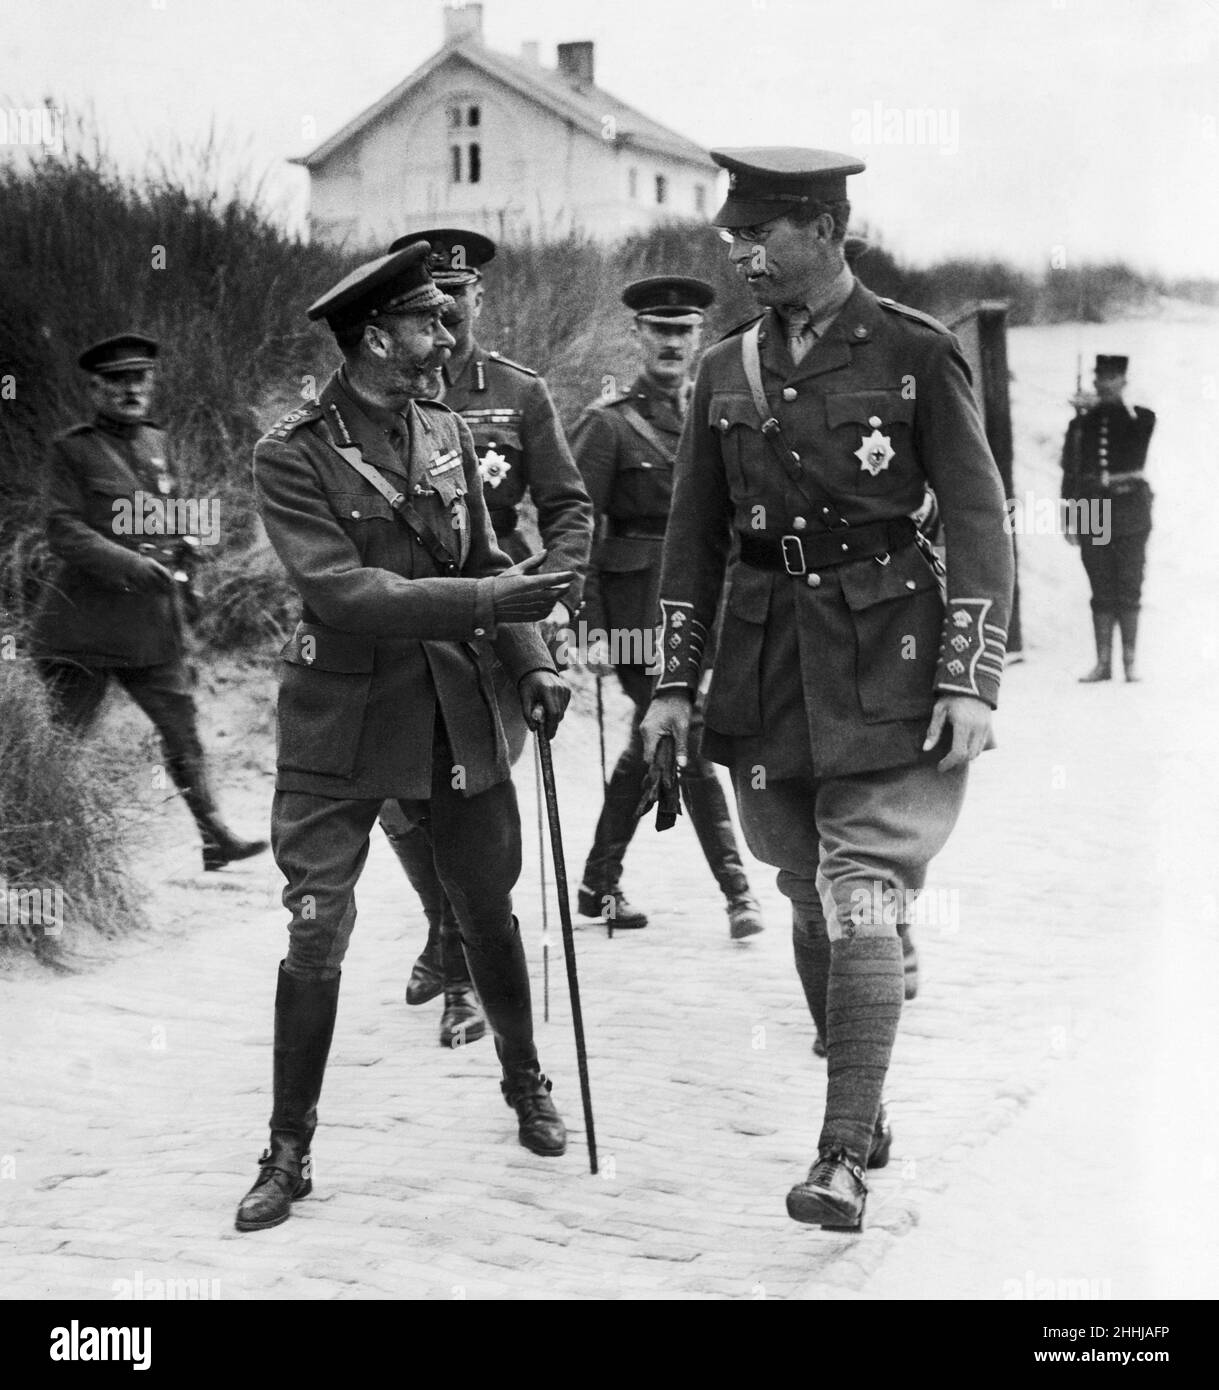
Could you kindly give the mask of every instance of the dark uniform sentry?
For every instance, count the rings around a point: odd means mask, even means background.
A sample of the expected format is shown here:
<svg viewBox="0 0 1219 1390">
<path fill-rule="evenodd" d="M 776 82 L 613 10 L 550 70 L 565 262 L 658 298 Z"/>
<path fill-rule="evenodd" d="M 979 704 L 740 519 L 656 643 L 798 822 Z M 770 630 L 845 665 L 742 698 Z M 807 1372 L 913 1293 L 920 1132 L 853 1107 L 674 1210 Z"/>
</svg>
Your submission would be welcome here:
<svg viewBox="0 0 1219 1390">
<path fill-rule="evenodd" d="M 612 772 L 583 876 L 583 889 L 593 906 L 616 893 L 621 878 L 624 856 L 637 827 L 636 810 L 646 769 L 639 726 L 650 704 L 654 676 L 652 638 L 656 628 L 663 539 L 672 501 L 674 463 L 683 425 L 678 399 L 664 393 L 642 373 L 627 392 L 592 403 L 577 422 L 572 447 L 594 505 L 598 537 L 591 563 L 583 617 L 589 633 L 607 633 L 618 681 L 634 705 L 630 739 Z M 713 767 L 697 750 L 697 728 L 691 759 L 680 784 L 685 803 L 711 870 L 729 903 L 748 910 L 753 930 L 760 929 L 723 793 Z"/>
<path fill-rule="evenodd" d="M 957 818 L 965 790 L 966 766 L 939 772 L 947 740 L 931 755 L 921 751 L 937 695 L 973 696 L 994 706 L 1002 671 L 1013 578 L 1012 544 L 1004 526 L 1004 497 L 957 341 L 940 323 L 853 284 L 845 267 L 835 282 L 849 292 L 836 315 L 817 332 L 819 305 L 798 306 L 816 337 L 797 362 L 775 308 L 708 351 L 700 367 L 678 458 L 660 591 L 664 667 L 656 692 L 695 691 L 723 589 L 726 593 L 717 657 L 705 709 L 705 751 L 731 768 L 747 842 L 757 857 L 779 868 L 778 886 L 792 900 L 796 964 L 827 1052 L 828 1090 L 817 1164 L 788 1197 L 788 1213 L 798 1220 L 857 1229 L 863 1218 L 865 1168 L 887 1162 L 889 1135 L 880 1098 L 902 1000 L 902 958 L 896 930 Z M 863 166 L 845 155 L 786 149 L 712 153 L 730 172 L 728 201 L 715 222 L 732 230 L 762 224 L 800 207 L 845 201 L 845 177 Z M 946 599 L 911 522 L 929 484 L 938 498 L 947 549 Z M 755 329 L 763 410 L 755 400 L 745 366 L 751 328 Z"/>
<path fill-rule="evenodd" d="M 1152 491 L 1144 475 L 1147 454 L 1157 418 L 1152 410 L 1118 401 L 1101 402 L 1071 421 L 1064 441 L 1062 497 L 1090 522 L 1079 534 L 1081 556 L 1089 581 L 1099 657 L 1103 667 L 1109 664 L 1114 622 L 1120 623 L 1126 669 L 1132 677 L 1147 544 L 1152 525 Z M 1128 359 L 1100 357 L 1097 372 L 1107 369 L 1124 372 Z M 1108 511 L 1108 525 L 1104 523 L 1102 508 Z"/>
<path fill-rule="evenodd" d="M 111 680 L 122 685 L 156 727 L 165 749 L 167 770 L 199 825 L 204 844 L 204 868 L 213 868 L 267 848 L 265 841 L 239 841 L 223 823 L 208 778 L 193 692 L 195 680 L 186 659 L 183 613 L 187 574 L 179 569 L 184 534 L 148 534 L 133 523 L 149 514 L 145 499 L 167 500 L 177 491 L 167 433 L 155 421 L 125 422 L 98 413 L 91 423 L 77 425 L 55 439 L 51 447 L 45 494 L 47 539 L 57 563 L 46 584 L 33 620 L 32 647 L 58 720 L 81 732 L 94 724 Z M 154 339 L 126 332 L 85 349 L 78 361 L 84 370 L 104 375 L 153 367 L 159 351 Z M 179 577 L 169 590 L 151 589 L 142 571 L 145 555 L 153 558 Z"/>
</svg>

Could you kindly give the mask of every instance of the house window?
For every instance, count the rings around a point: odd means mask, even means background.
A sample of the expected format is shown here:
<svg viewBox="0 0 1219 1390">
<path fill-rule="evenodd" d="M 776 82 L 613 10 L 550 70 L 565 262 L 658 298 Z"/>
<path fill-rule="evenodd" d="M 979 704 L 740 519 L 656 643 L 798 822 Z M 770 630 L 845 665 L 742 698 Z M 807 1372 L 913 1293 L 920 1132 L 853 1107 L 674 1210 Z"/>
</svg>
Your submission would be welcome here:
<svg viewBox="0 0 1219 1390">
<path fill-rule="evenodd" d="M 656 175 L 655 182 L 656 202 L 659 206 L 665 204 L 667 197 L 667 179 L 665 175 Z"/>
<path fill-rule="evenodd" d="M 451 183 L 460 183 L 462 176 L 462 147 L 454 144 L 450 149 L 450 158 L 451 162 L 450 175 Z"/>
<path fill-rule="evenodd" d="M 449 106 L 446 110 L 446 115 L 447 125 L 449 129 L 455 129 L 460 127 L 462 123 L 462 112 L 460 106 Z"/>
<path fill-rule="evenodd" d="M 471 143 L 468 148 L 468 182 L 472 184 L 480 182 L 481 170 L 481 152 L 479 143 Z"/>
<path fill-rule="evenodd" d="M 446 106 L 446 119 L 449 135 L 450 182 L 454 184 L 465 182 L 472 184 L 481 182 L 481 142 L 476 138 L 471 138 L 468 132 L 481 130 L 481 105 L 464 103 Z"/>
<path fill-rule="evenodd" d="M 467 126 L 471 128 L 477 128 L 480 124 L 480 107 L 476 105 L 470 105 L 467 111 Z"/>
<path fill-rule="evenodd" d="M 628 194 L 631 199 L 636 199 L 638 196 L 638 170 L 633 167 L 628 170 Z"/>
<path fill-rule="evenodd" d="M 705 214 L 706 208 L 706 188 L 702 183 L 694 185 L 694 201 L 696 214 Z"/>
</svg>

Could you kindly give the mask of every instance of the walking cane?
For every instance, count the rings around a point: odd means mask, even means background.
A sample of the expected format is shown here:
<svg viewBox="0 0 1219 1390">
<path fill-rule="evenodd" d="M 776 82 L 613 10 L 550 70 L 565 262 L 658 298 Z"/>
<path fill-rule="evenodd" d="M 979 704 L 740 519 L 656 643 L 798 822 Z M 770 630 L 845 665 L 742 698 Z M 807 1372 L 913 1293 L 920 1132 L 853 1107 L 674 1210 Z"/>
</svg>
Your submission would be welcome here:
<svg viewBox="0 0 1219 1390">
<path fill-rule="evenodd" d="M 598 675 L 595 679 L 596 705 L 599 740 L 600 762 L 603 790 L 603 801 L 608 792 L 608 782 L 606 772 L 606 759 L 603 690 L 603 678 Z M 613 936 L 613 917 L 612 912 L 606 917 L 607 935 L 611 940 Z"/>
<path fill-rule="evenodd" d="M 543 822 L 543 782 L 539 748 L 535 742 L 535 782 L 542 916 L 542 937 L 544 1022 L 549 1022 L 549 923 L 548 918 L 545 849 Z"/>
<path fill-rule="evenodd" d="M 535 730 L 549 822 L 551 845 L 563 940 L 589 1158 L 590 1170 L 594 1175 L 598 1172 L 597 1154 L 576 962 L 565 865 L 550 741 L 543 727 Z"/>
</svg>

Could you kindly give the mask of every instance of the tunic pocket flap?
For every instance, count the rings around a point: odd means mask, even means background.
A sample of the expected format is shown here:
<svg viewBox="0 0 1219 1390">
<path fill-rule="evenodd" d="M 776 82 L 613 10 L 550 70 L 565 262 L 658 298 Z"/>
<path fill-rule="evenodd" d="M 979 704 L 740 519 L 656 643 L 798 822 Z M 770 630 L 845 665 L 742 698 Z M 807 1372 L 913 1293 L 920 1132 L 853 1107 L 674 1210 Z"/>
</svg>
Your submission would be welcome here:
<svg viewBox="0 0 1219 1390">
<path fill-rule="evenodd" d="M 770 573 L 747 566 L 738 566 L 733 574 L 726 604 L 729 613 L 747 622 L 761 624 L 766 622 L 769 612 L 772 583 L 772 577 Z"/>
<path fill-rule="evenodd" d="M 883 430 L 895 423 L 910 424 L 914 417 L 914 400 L 903 396 L 899 387 L 887 390 L 834 393 L 825 397 L 827 423 L 831 429 L 851 422 L 867 426 L 874 416 L 880 420 L 879 429 Z"/>
<path fill-rule="evenodd" d="M 480 422 L 469 422 L 478 456 L 481 460 L 489 449 L 494 448 L 501 453 L 506 447 L 520 453 L 522 447 L 519 427 L 512 426 L 488 424 Z"/>
<path fill-rule="evenodd" d="M 328 492 L 327 497 L 330 505 L 340 519 L 344 521 L 360 521 L 374 519 L 393 519 L 395 514 L 388 501 L 378 493 L 370 489 L 368 492 Z"/>
<path fill-rule="evenodd" d="M 912 545 L 889 555 L 888 562 L 883 564 L 876 558 L 844 565 L 839 569 L 842 591 L 848 607 L 855 612 L 887 601 L 912 597 L 916 593 L 937 587 L 938 582 L 935 574 L 916 546 Z"/>
<path fill-rule="evenodd" d="M 761 423 L 756 405 L 750 395 L 717 395 L 712 398 L 708 411 L 708 420 L 710 427 L 726 434 L 735 426 L 745 426 L 756 431 L 760 431 Z"/>
<path fill-rule="evenodd" d="M 301 622 L 281 652 L 281 659 L 290 664 L 343 674 L 366 674 L 374 671 L 376 640 L 372 635 L 346 633 L 320 625 Z"/>
<path fill-rule="evenodd" d="M 655 540 L 633 537 L 609 536 L 604 539 L 597 548 L 594 564 L 600 570 L 618 573 L 644 570 L 658 561 L 661 552 L 659 539 Z"/>
</svg>

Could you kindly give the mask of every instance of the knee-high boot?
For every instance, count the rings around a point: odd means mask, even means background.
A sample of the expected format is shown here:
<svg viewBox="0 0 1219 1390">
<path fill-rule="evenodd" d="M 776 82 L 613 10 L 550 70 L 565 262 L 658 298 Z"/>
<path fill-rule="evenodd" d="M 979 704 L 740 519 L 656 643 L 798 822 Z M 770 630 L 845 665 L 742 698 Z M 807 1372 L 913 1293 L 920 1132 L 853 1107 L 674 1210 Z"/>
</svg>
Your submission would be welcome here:
<svg viewBox="0 0 1219 1390">
<path fill-rule="evenodd" d="M 582 915 L 596 917 L 608 912 L 612 914 L 616 925 L 623 928 L 639 928 L 647 925 L 647 915 L 627 905 L 619 889 L 624 857 L 638 824 L 636 813 L 647 768 L 642 755 L 642 740 L 637 728 L 612 773 L 585 866 L 578 897 L 578 909 Z"/>
<path fill-rule="evenodd" d="M 1139 680 L 1136 668 L 1136 651 L 1139 617 L 1139 609 L 1128 609 L 1120 611 L 1117 618 L 1121 637 L 1123 667 L 1126 682 L 1134 682 Z"/>
<path fill-rule="evenodd" d="M 445 949 L 445 933 L 457 934 L 456 920 L 435 868 L 433 849 L 430 837 L 422 827 L 414 826 L 404 831 L 386 831 L 386 836 L 422 904 L 428 925 L 428 935 L 425 945 L 412 970 L 406 989 L 406 1003 L 413 1005 L 423 1004 L 436 997 L 446 988 L 446 972 L 452 976 L 454 985 L 470 985 L 458 935 L 456 950 Z"/>
<path fill-rule="evenodd" d="M 228 863 L 255 856 L 269 848 L 265 839 L 244 840 L 231 831 L 222 819 L 210 786 L 202 747 L 194 730 L 172 730 L 161 728 L 161 733 L 167 756 L 167 768 L 196 822 L 201 834 L 204 871 L 218 870 Z"/>
<path fill-rule="evenodd" d="M 1095 683 L 1110 680 L 1112 671 L 1112 649 L 1116 617 L 1114 613 L 1106 611 L 1093 611 L 1094 636 L 1097 654 L 1097 663 L 1088 673 L 1079 678 L 1079 683 Z"/>
<path fill-rule="evenodd" d="M 726 799 L 721 785 L 710 764 L 703 764 L 695 774 L 682 777 L 680 783 L 681 793 L 704 855 L 727 901 L 731 938 L 740 939 L 760 933 L 764 928 L 758 903 L 751 893 L 743 867 Z"/>
<path fill-rule="evenodd" d="M 246 1232 L 278 1225 L 290 1216 L 292 1202 L 312 1191 L 310 1147 L 317 1121 L 317 1107 L 335 1023 L 340 977 L 328 980 L 302 979 L 288 973 L 281 962 L 275 1004 L 275 1032 L 273 1062 L 273 1105 L 269 1146 L 262 1154 L 258 1179 L 237 1208 L 236 1228 Z"/>
</svg>

